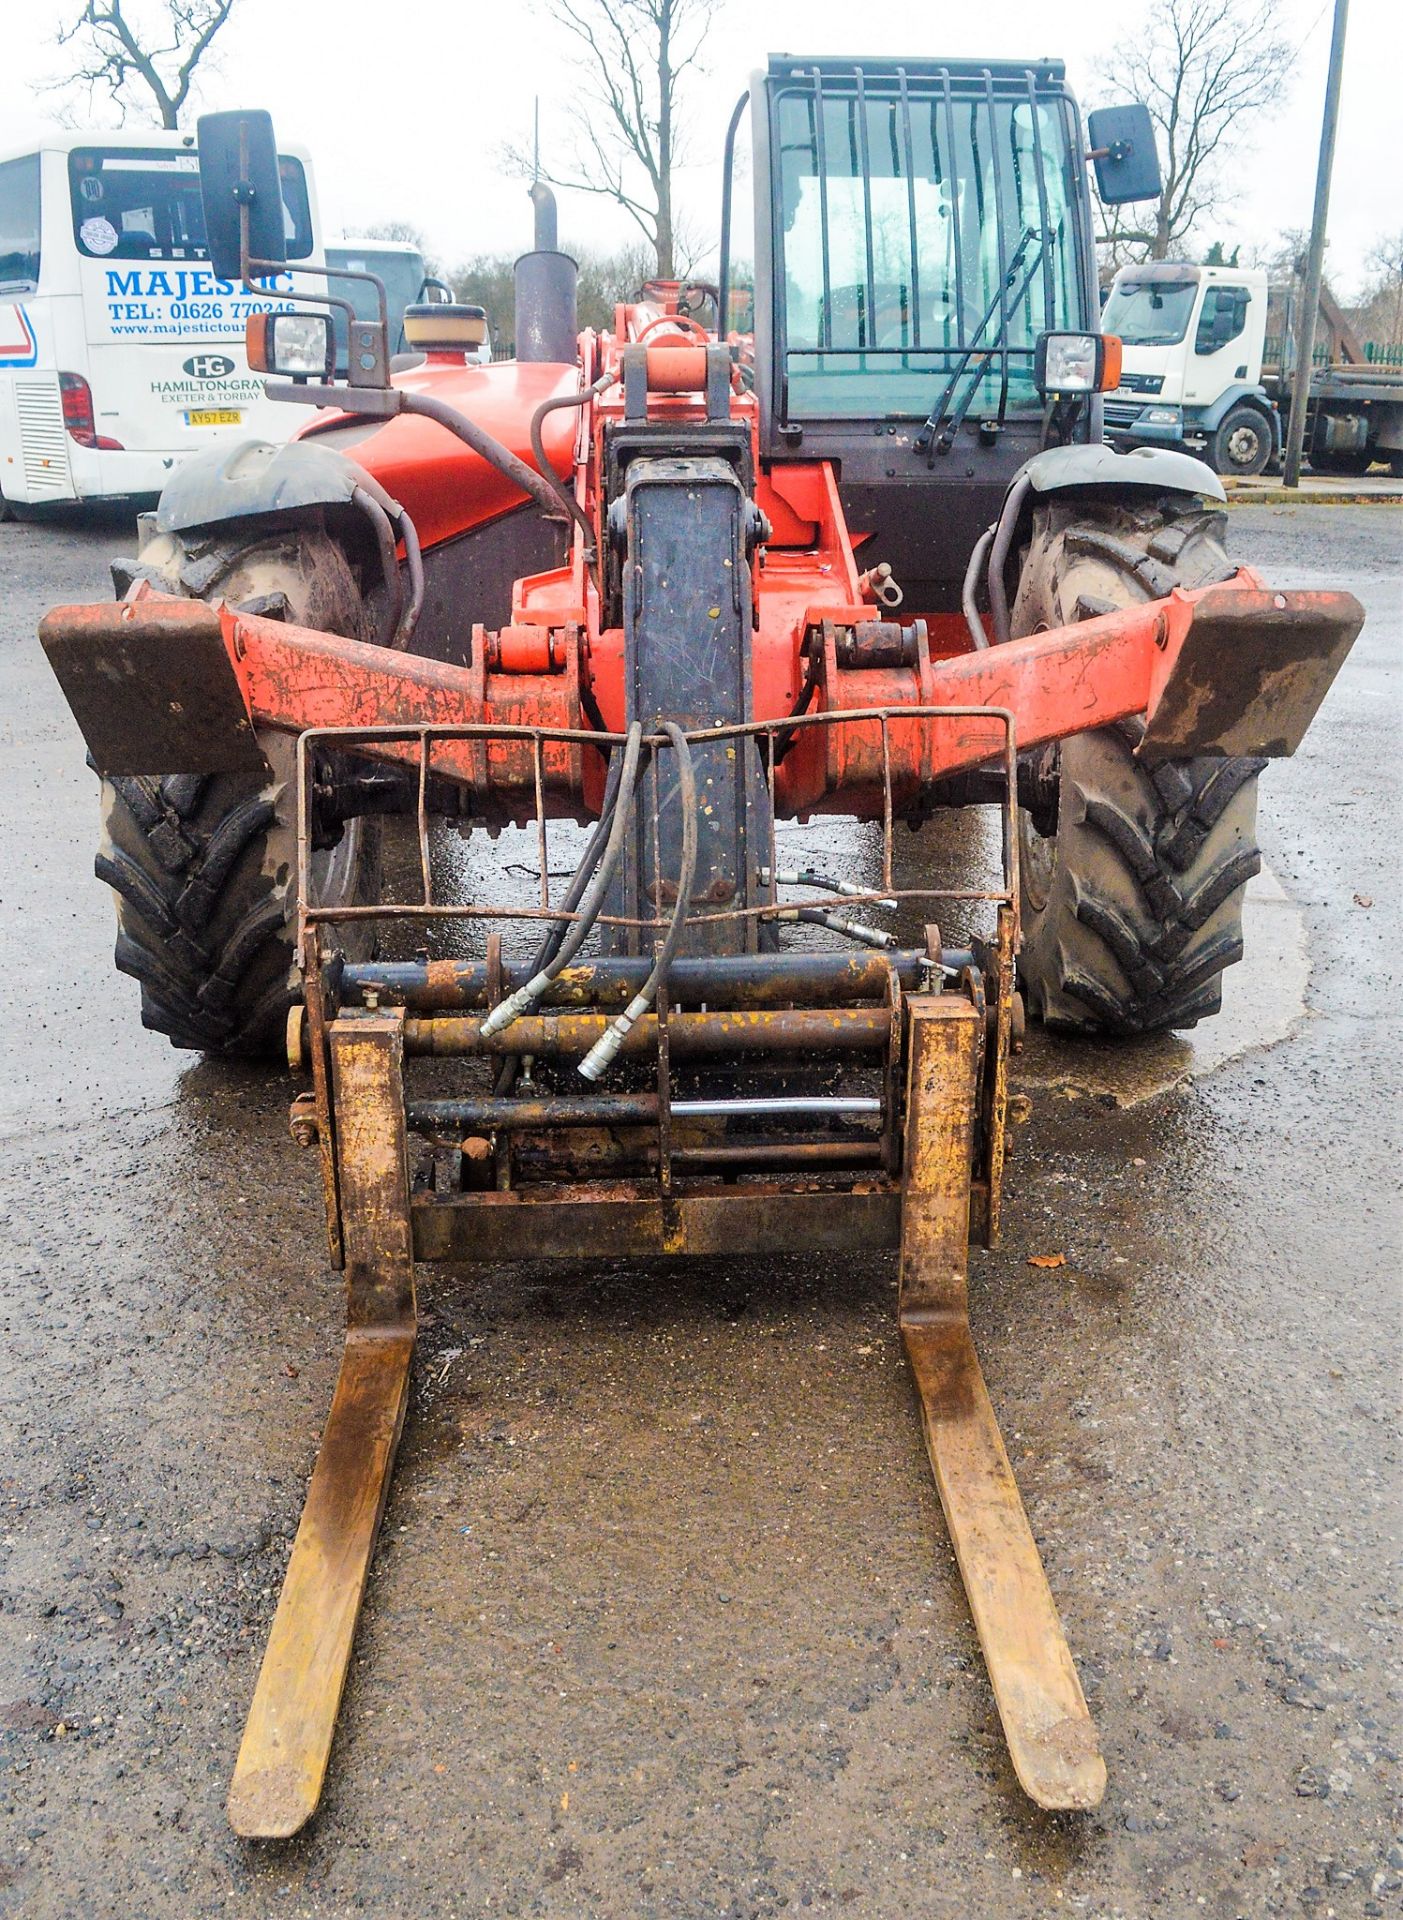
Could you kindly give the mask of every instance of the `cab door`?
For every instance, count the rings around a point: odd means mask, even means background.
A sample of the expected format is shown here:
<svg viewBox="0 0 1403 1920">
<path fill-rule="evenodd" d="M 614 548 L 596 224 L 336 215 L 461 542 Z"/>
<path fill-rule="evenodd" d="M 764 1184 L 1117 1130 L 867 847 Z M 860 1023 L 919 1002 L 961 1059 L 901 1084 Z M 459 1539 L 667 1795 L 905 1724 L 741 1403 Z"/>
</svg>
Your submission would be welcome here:
<svg viewBox="0 0 1403 1920">
<path fill-rule="evenodd" d="M 1246 286 L 1216 282 L 1205 287 L 1194 333 L 1189 343 L 1185 367 L 1183 401 L 1186 407 L 1209 407 L 1229 386 L 1255 380 L 1249 348 L 1249 313 L 1253 296 Z"/>
</svg>

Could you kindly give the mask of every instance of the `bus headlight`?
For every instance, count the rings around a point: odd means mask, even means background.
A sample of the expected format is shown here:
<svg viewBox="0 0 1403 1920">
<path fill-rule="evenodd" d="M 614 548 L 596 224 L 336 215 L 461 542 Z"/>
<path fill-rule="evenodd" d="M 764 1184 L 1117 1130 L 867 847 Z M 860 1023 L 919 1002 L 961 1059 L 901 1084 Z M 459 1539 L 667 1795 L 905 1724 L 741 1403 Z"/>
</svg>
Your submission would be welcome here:
<svg viewBox="0 0 1403 1920">
<path fill-rule="evenodd" d="M 1122 356 L 1120 338 L 1109 335 L 1067 332 L 1045 332 L 1037 338 L 1034 359 L 1034 377 L 1037 388 L 1045 398 L 1087 394 L 1115 389 L 1120 382 Z"/>
<path fill-rule="evenodd" d="M 333 337 L 330 316 L 308 313 L 266 313 L 250 316 L 246 324 L 247 355 L 250 367 L 257 371 L 296 379 L 305 378 L 330 379 L 333 365 Z"/>
</svg>

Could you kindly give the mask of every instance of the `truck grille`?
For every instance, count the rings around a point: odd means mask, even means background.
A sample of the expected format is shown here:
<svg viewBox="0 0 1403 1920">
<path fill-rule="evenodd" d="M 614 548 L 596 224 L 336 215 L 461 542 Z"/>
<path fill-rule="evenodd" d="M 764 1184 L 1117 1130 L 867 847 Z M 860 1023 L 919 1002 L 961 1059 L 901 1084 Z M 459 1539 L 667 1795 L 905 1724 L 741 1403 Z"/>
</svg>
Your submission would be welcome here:
<svg viewBox="0 0 1403 1920">
<path fill-rule="evenodd" d="M 1106 427 L 1130 427 L 1144 409 L 1139 402 L 1124 402 L 1108 400 L 1103 403 L 1103 420 Z"/>
<path fill-rule="evenodd" d="M 31 500 L 72 497 L 68 452 L 68 442 L 57 381 L 50 378 L 16 378 L 15 395 L 20 435 L 22 464 L 26 488 Z"/>
<path fill-rule="evenodd" d="M 1122 372 L 1119 384 L 1120 390 L 1124 392 L 1148 395 L 1157 395 L 1161 393 L 1163 385 L 1163 376 L 1144 373 Z"/>
</svg>

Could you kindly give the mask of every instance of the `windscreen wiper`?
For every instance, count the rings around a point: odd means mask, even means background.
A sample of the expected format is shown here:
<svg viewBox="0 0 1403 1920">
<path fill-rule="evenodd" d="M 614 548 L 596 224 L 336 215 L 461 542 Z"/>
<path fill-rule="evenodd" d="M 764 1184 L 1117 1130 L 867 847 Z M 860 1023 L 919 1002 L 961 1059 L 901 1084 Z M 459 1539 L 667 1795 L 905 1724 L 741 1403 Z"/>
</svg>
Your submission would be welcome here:
<svg viewBox="0 0 1403 1920">
<path fill-rule="evenodd" d="M 1006 351 L 1010 317 L 1021 304 L 1042 261 L 1047 245 L 1048 234 L 1026 227 L 998 289 L 939 392 L 928 417 L 913 442 L 916 451 L 926 453 L 928 465 L 933 466 L 936 453 L 948 454 L 984 378 L 984 367 L 976 367 L 962 401 L 946 419 L 949 403 L 996 314 L 1001 322 L 996 337 L 983 352 Z M 1039 244 L 1025 267 L 1023 259 L 1035 237 Z M 1021 282 L 1010 300 L 1007 292 L 1021 272 Z"/>
</svg>

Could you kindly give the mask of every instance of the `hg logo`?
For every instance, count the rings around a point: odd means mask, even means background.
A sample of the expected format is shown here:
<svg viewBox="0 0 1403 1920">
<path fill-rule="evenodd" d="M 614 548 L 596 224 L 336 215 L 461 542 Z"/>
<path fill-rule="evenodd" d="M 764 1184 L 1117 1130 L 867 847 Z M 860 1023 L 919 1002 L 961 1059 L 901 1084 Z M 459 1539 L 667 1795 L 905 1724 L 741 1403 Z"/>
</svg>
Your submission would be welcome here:
<svg viewBox="0 0 1403 1920">
<path fill-rule="evenodd" d="M 203 353 L 191 356 L 183 364 L 183 370 L 192 377 L 204 380 L 214 380 L 224 378 L 235 371 L 235 362 L 227 356 L 216 353 Z"/>
</svg>

